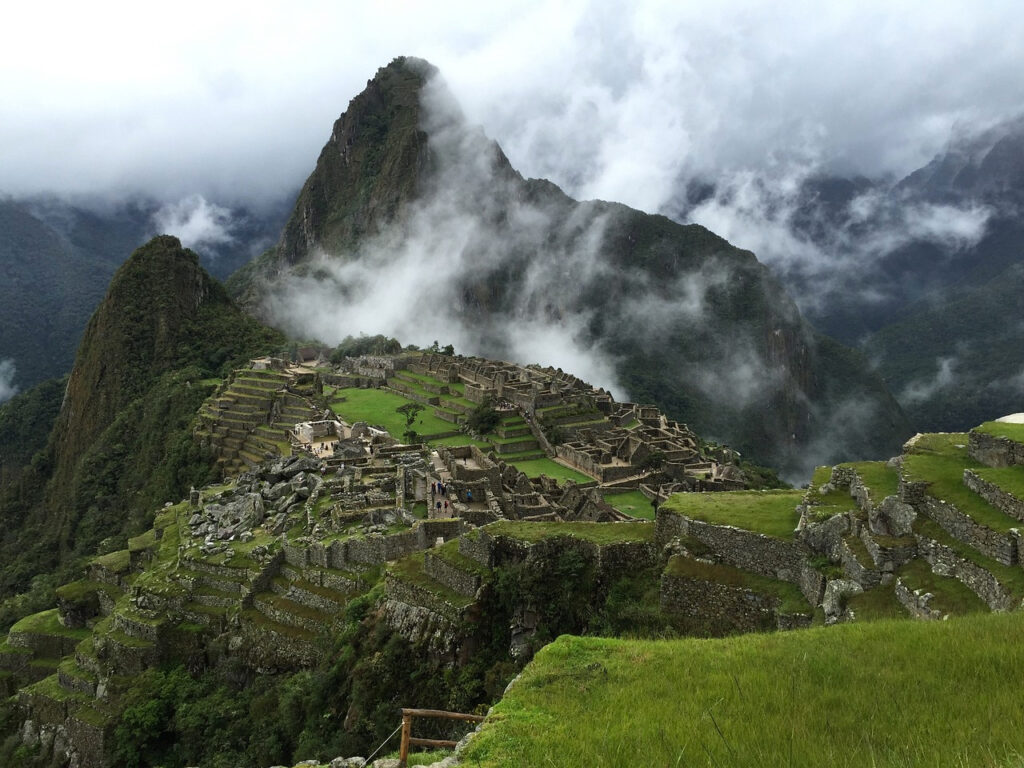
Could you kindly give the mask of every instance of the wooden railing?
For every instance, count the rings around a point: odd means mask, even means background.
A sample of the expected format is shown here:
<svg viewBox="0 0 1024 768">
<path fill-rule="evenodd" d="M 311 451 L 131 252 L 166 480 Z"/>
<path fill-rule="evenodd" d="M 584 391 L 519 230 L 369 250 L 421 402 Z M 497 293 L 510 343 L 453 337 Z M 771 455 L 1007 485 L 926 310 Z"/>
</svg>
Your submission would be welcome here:
<svg viewBox="0 0 1024 768">
<path fill-rule="evenodd" d="M 484 721 L 484 716 L 427 709 L 408 709 L 402 708 L 402 730 L 399 761 L 400 768 L 406 768 L 410 746 L 422 746 L 434 748 L 453 748 L 457 745 L 457 741 L 418 738 L 411 735 L 413 717 L 425 717 L 449 719 L 476 722 Z"/>
</svg>

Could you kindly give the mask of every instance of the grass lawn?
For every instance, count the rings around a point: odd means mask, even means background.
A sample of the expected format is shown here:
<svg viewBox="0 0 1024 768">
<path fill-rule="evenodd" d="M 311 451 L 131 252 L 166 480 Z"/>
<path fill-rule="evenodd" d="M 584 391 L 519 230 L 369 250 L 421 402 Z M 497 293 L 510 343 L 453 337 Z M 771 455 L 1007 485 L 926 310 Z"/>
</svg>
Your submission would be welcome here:
<svg viewBox="0 0 1024 768">
<path fill-rule="evenodd" d="M 336 394 L 347 399 L 342 402 L 332 402 L 331 409 L 348 422 L 364 421 L 383 428 L 400 441 L 406 428 L 404 415 L 398 413 L 396 409 L 413 401 L 391 392 L 378 389 L 347 388 L 338 390 Z M 426 435 L 453 431 L 456 426 L 435 416 L 430 407 L 426 407 L 418 416 L 413 426 L 414 430 L 421 435 Z"/>
<path fill-rule="evenodd" d="M 906 619 L 909 615 L 896 598 L 893 584 L 879 586 L 848 598 L 847 604 L 853 611 L 857 622 L 872 621 L 886 619 Z"/>
<path fill-rule="evenodd" d="M 477 737 L 461 755 L 462 764 L 479 768 L 527 766 L 775 766 L 902 767 L 1019 766 L 1024 755 L 1024 699 L 1018 684 L 1024 665 L 1024 614 L 1016 613 L 955 618 L 945 622 L 882 621 L 708 640 L 637 641 L 563 636 L 540 651 L 499 703 Z"/>
<path fill-rule="evenodd" d="M 514 461 L 510 462 L 529 477 L 538 477 L 543 474 L 560 482 L 570 480 L 580 483 L 594 482 L 593 478 L 570 468 L 564 466 L 548 458 L 523 461 Z"/>
<path fill-rule="evenodd" d="M 692 519 L 720 525 L 729 525 L 782 539 L 791 539 L 799 519 L 796 508 L 803 498 L 803 490 L 783 490 L 779 491 L 747 491 L 704 493 L 683 493 L 673 494 L 662 504 L 662 509 L 680 513 Z"/>
<path fill-rule="evenodd" d="M 609 493 L 605 494 L 604 500 L 618 511 L 631 516 L 650 520 L 654 520 L 654 509 L 650 500 L 641 491 L 631 491 L 624 493 L 613 494 Z"/>
<path fill-rule="evenodd" d="M 570 536 L 601 544 L 631 541 L 653 541 L 654 525 L 649 523 L 601 523 L 579 522 L 568 523 L 548 522 L 526 522 L 503 520 L 488 525 L 483 528 L 492 536 L 502 535 L 530 542 L 535 542 L 547 538 L 558 536 Z"/>
<path fill-rule="evenodd" d="M 1012 528 L 1020 527 L 1021 522 L 1007 515 L 986 501 L 963 485 L 963 469 L 968 468 L 977 470 L 984 467 L 969 457 L 966 447 L 968 436 L 964 433 L 924 435 L 913 447 L 904 460 L 904 470 L 908 480 L 930 482 L 928 494 L 952 504 L 980 524 L 999 532 L 1005 532 Z"/>
<path fill-rule="evenodd" d="M 72 629 L 60 624 L 58 616 L 58 609 L 54 608 L 46 611 L 28 616 L 20 620 L 11 627 L 11 633 L 20 633 L 63 636 L 82 639 L 91 635 L 91 630 L 86 628 Z"/>
<path fill-rule="evenodd" d="M 1003 437 L 1016 442 L 1024 443 L 1024 424 L 990 421 L 992 422 L 986 422 L 972 430 L 998 437 Z"/>
</svg>

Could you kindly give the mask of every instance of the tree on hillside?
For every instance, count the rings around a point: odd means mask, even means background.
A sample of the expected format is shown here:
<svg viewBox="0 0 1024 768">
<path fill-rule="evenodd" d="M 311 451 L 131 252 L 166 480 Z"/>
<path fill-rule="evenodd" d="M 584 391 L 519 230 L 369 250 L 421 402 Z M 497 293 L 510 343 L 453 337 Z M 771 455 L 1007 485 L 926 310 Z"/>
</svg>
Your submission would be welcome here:
<svg viewBox="0 0 1024 768">
<path fill-rule="evenodd" d="M 419 414 L 424 410 L 424 406 L 420 403 L 410 402 L 397 408 L 396 411 L 404 416 L 406 424 L 406 428 L 403 435 L 407 443 L 411 444 L 417 442 L 418 434 L 413 430 L 413 426 Z"/>
</svg>

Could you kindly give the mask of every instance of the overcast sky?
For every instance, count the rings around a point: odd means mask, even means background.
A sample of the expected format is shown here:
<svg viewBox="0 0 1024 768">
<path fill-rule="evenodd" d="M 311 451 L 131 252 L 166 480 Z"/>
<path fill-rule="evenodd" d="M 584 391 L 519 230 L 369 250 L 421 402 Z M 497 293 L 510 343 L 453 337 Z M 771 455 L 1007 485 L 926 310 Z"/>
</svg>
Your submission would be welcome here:
<svg viewBox="0 0 1024 768">
<path fill-rule="evenodd" d="M 616 199 L 648 211 L 663 209 L 683 178 L 749 169 L 758 172 L 795 162 L 869 174 L 905 174 L 939 151 L 955 126 L 983 125 L 1020 113 L 1024 102 L 1024 16 L 1012 2 L 646 2 L 517 2 L 511 11 L 490 3 L 205 2 L 170 3 L 8 3 L 0 31 L 0 192 L 144 192 L 168 201 L 196 193 L 228 202 L 275 196 L 298 187 L 311 169 L 335 119 L 378 68 L 402 53 L 422 56 L 437 64 L 469 116 L 501 143 L 515 166 L 527 175 L 549 177 L 578 197 Z"/>
</svg>

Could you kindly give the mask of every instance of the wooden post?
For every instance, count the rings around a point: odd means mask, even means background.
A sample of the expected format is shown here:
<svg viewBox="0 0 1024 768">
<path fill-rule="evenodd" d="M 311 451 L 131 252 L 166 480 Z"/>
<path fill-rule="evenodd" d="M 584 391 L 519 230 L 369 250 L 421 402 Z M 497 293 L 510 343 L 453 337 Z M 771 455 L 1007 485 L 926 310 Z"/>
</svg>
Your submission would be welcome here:
<svg viewBox="0 0 1024 768">
<path fill-rule="evenodd" d="M 409 751 L 409 744 L 411 733 L 411 729 L 412 715 L 403 710 L 402 723 L 402 730 L 399 761 L 399 768 L 406 768 Z"/>
</svg>

